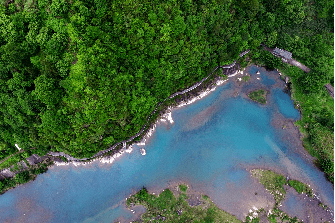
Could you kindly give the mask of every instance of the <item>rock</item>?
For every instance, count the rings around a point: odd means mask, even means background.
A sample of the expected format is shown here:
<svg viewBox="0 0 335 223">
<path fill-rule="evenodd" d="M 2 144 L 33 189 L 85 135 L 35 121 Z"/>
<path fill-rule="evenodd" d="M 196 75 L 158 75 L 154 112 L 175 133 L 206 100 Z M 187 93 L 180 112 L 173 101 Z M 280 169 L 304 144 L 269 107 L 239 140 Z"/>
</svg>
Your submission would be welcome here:
<svg viewBox="0 0 335 223">
<path fill-rule="evenodd" d="M 289 80 L 289 77 L 286 76 L 285 79 L 285 83 L 287 84 Z"/>
<path fill-rule="evenodd" d="M 239 62 L 237 65 L 237 69 L 240 70 L 241 68 Z"/>
<path fill-rule="evenodd" d="M 1 176 L 5 178 L 10 178 L 15 176 L 15 173 L 9 170 L 11 169 L 8 168 L 6 169 L 1 170 L 0 175 Z"/>
<path fill-rule="evenodd" d="M 140 151 L 141 155 L 144 155 L 142 156 L 146 155 L 146 152 L 144 148 L 141 148 Z"/>
</svg>

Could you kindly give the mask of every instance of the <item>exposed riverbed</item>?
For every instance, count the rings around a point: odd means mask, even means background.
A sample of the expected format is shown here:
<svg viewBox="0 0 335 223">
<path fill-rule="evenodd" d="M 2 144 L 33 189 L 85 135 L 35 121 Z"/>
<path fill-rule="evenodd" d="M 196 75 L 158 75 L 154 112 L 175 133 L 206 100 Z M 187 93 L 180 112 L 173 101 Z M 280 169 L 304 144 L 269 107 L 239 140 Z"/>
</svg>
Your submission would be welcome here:
<svg viewBox="0 0 335 223">
<path fill-rule="evenodd" d="M 250 176 L 250 168 L 267 168 L 311 185 L 322 201 L 333 209 L 334 193 L 332 184 L 327 181 L 323 173 L 314 166 L 312 157 L 305 151 L 299 139 L 299 132 L 292 123 L 301 117 L 289 96 L 283 92 L 284 84 L 276 71 L 270 72 L 251 66 L 245 70 L 251 77 L 249 82 L 239 81 L 240 75 L 235 76 L 202 99 L 186 106 L 173 109 L 171 116 L 174 122 L 159 122 L 152 136 L 147 140 L 145 145 L 134 145 L 131 153 L 125 153 L 110 164 L 96 161 L 84 166 L 53 166 L 48 172 L 37 177 L 35 181 L 18 187 L 0 196 L 0 219 L 10 222 L 112 222 L 120 218 L 126 222 L 138 217 L 143 210 L 135 210 L 135 214 L 125 208 L 125 199 L 131 194 L 136 192 L 144 186 L 151 192 L 157 193 L 176 182 L 185 182 L 195 190 L 208 195 L 219 207 L 243 220 L 251 208 L 271 207 L 274 201 L 272 197 L 257 180 Z M 252 101 L 247 97 L 247 93 L 262 87 L 269 92 L 266 106 Z M 296 209 L 301 214 L 301 206 L 295 205 Z M 145 155 L 141 154 L 141 148 L 145 149 Z M 292 201 L 293 193 L 288 196 Z M 255 74 L 259 69 L 261 74 Z"/>
</svg>

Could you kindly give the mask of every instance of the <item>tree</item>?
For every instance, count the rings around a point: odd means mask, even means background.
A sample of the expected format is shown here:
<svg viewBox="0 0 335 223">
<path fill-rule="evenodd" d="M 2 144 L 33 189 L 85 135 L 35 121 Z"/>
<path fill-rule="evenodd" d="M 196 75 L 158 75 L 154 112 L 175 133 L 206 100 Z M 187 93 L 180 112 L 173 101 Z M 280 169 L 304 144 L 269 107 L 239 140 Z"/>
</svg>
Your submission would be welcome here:
<svg viewBox="0 0 335 223">
<path fill-rule="evenodd" d="M 275 56 L 271 53 L 267 51 L 263 50 L 265 51 L 262 51 L 260 56 L 261 60 L 265 62 L 267 68 L 271 70 L 275 69 L 274 68 L 279 66 L 281 62 L 281 59 Z"/>
<path fill-rule="evenodd" d="M 36 95 L 38 99 L 48 107 L 52 108 L 53 107 L 61 100 L 62 96 L 62 91 L 58 86 L 57 88 L 56 80 L 52 78 L 48 77 L 44 74 L 42 75 L 41 75 L 34 81 L 35 85 L 35 90 L 33 91 L 33 95 Z"/>
<path fill-rule="evenodd" d="M 21 172 L 16 175 L 15 177 L 15 181 L 19 184 L 23 184 L 29 181 L 30 180 L 30 176 L 29 171 L 26 170 L 26 171 Z"/>
</svg>

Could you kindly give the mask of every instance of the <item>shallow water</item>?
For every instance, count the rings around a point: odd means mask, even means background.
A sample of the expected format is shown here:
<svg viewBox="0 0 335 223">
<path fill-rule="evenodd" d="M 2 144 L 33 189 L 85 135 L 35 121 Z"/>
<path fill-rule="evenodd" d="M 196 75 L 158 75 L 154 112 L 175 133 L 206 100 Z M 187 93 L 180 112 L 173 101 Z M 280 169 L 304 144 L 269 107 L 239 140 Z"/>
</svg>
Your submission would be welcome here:
<svg viewBox="0 0 335 223">
<path fill-rule="evenodd" d="M 237 97 L 231 97 L 231 92 L 235 83 L 231 82 L 219 87 L 205 98 L 187 106 L 173 110 L 172 115 L 175 124 L 159 123 L 154 133 L 144 147 L 135 146 L 131 154 L 127 153 L 111 164 L 103 164 L 96 162 L 86 166 L 73 166 L 53 167 L 46 173 L 41 175 L 34 181 L 7 192 L 0 197 L 0 219 L 16 222 L 20 221 L 31 222 L 111 222 L 122 217 L 124 221 L 129 221 L 136 215 L 125 208 L 125 198 L 136 192 L 144 186 L 153 191 L 159 192 L 173 182 L 184 182 L 190 184 L 192 188 L 207 194 L 218 206 L 242 219 L 251 207 L 257 204 L 266 204 L 265 200 L 271 198 L 246 169 L 253 167 L 260 167 L 272 169 L 308 183 L 319 193 L 323 203 L 333 207 L 334 195 L 332 184 L 327 181 L 322 172 L 315 168 L 310 158 L 302 155 L 299 143 L 291 143 L 283 140 L 291 135 L 288 131 L 273 125 L 274 118 L 295 120 L 300 117 L 299 113 L 294 107 L 290 97 L 277 88 L 272 88 L 276 82 L 273 77 L 262 70 L 259 84 L 270 89 L 267 106 L 258 104 L 249 100 L 242 94 Z M 258 68 L 253 66 L 247 69 L 253 79 Z M 145 148 L 146 153 L 145 157 L 140 154 L 139 148 Z M 247 89 L 253 86 L 249 84 L 243 88 Z"/>
<path fill-rule="evenodd" d="M 294 216 L 298 216 L 299 220 L 303 220 L 305 222 L 324 222 L 328 220 L 333 220 L 333 218 L 332 213 L 326 212 L 323 209 L 323 207 L 319 206 L 319 201 L 311 198 L 305 194 L 299 194 L 292 188 L 291 187 L 288 191 L 280 209 L 288 214 Z"/>
</svg>

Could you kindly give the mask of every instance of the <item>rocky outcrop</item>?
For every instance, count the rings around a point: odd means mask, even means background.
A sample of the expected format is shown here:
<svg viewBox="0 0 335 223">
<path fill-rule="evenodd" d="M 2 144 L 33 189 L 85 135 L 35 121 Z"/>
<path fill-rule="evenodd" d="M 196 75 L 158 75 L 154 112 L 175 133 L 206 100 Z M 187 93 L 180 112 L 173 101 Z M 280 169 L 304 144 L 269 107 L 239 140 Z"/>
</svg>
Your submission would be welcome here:
<svg viewBox="0 0 335 223">
<path fill-rule="evenodd" d="M 81 159 L 75 158 L 69 155 L 64 153 L 65 152 L 49 152 L 48 155 L 55 156 L 62 156 L 66 158 L 67 158 L 68 161 L 84 161 L 90 159 L 88 158 L 83 158 Z"/>
<path fill-rule="evenodd" d="M 289 77 L 286 76 L 285 78 L 285 82 L 287 85 L 289 81 Z"/>
</svg>

